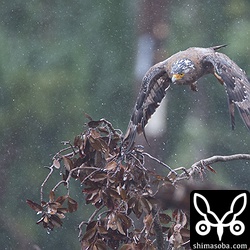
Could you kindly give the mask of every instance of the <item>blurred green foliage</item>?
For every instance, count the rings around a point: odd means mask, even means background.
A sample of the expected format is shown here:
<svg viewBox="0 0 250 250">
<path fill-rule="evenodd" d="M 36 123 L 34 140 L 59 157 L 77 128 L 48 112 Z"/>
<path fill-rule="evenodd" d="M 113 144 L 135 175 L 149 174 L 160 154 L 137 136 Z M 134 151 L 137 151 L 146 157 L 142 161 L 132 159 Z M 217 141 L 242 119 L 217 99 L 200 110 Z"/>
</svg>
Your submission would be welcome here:
<svg viewBox="0 0 250 250">
<path fill-rule="evenodd" d="M 33 249 L 36 244 L 42 249 L 78 249 L 77 230 L 76 226 L 84 216 L 88 217 L 89 211 L 81 209 L 64 222 L 64 228 L 47 236 L 46 231 L 34 223 L 37 218 L 25 203 L 26 198 L 39 200 L 39 186 L 48 171 L 42 167 L 50 164 L 51 154 L 58 151 L 62 140 L 73 140 L 74 136 L 81 132 L 85 121 L 84 112 L 89 113 L 95 120 L 104 117 L 113 123 L 114 127 L 125 130 L 129 119 L 129 115 L 135 100 L 133 91 L 134 66 L 136 51 L 136 23 L 138 11 L 137 1 L 129 0 L 85 0 L 61 1 L 53 0 L 1 1 L 0 12 L 0 122 L 1 136 L 0 195 L 1 202 L 0 209 L 0 244 L 3 249 Z M 188 90 L 174 86 L 169 90 L 168 129 L 165 142 L 159 150 L 163 152 L 169 165 L 178 166 L 192 163 L 201 157 L 217 154 L 247 153 L 250 143 L 249 134 L 238 116 L 235 132 L 230 130 L 226 96 L 223 87 L 218 85 L 214 77 L 205 77 L 200 82 L 199 93 L 193 93 Z M 166 49 L 170 55 L 180 50 L 192 46 L 209 46 L 227 43 L 229 46 L 222 50 L 250 74 L 250 63 L 249 58 L 250 2 L 246 0 L 175 1 L 171 0 L 166 9 L 169 28 Z M 223 173 L 234 185 L 240 184 L 244 188 L 249 188 L 249 170 L 240 171 L 241 162 L 230 164 L 224 164 L 218 167 L 220 178 L 223 167 L 231 169 Z M 81 200 L 81 187 L 75 186 L 75 196 Z"/>
</svg>

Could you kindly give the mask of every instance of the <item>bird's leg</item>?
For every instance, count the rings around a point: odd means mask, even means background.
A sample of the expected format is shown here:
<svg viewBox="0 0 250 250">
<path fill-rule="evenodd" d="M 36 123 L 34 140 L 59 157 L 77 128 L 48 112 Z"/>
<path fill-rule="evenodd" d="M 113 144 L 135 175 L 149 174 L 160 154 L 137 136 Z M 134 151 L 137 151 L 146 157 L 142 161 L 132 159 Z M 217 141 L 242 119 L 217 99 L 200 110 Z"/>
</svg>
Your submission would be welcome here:
<svg viewBox="0 0 250 250">
<path fill-rule="evenodd" d="M 196 81 L 190 84 L 190 86 L 191 90 L 197 92 L 198 90 L 197 85 L 197 81 Z"/>
<path fill-rule="evenodd" d="M 216 71 L 214 71 L 214 75 L 223 86 L 224 84 L 224 80 L 223 82 L 222 78 L 219 74 L 218 75 Z"/>
</svg>

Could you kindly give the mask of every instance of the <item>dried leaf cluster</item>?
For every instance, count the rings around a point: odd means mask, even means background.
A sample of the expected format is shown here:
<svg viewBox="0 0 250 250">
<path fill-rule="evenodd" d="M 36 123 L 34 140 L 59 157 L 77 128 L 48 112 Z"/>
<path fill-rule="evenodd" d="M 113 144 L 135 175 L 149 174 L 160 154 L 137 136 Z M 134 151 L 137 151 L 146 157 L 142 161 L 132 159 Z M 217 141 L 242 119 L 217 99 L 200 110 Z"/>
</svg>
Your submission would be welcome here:
<svg viewBox="0 0 250 250">
<path fill-rule="evenodd" d="M 91 204 L 93 208 L 93 213 L 87 221 L 82 221 L 79 226 L 80 232 L 81 249 L 120 249 L 124 250 L 151 249 L 182 249 L 189 248 L 188 211 L 188 205 L 182 205 L 181 201 L 176 202 L 176 192 L 178 185 L 183 178 L 187 178 L 188 174 L 186 170 L 180 175 L 170 168 L 168 176 L 162 176 L 145 168 L 145 158 L 150 154 L 144 153 L 140 147 L 135 147 L 133 151 L 124 153 L 121 146 L 122 134 L 119 130 L 115 130 L 109 122 L 103 119 L 94 122 L 90 117 L 86 130 L 75 138 L 74 143 L 64 142 L 66 146 L 53 157 L 53 161 L 48 175 L 41 186 L 41 200 L 40 204 L 27 200 L 28 205 L 41 216 L 37 223 L 42 225 L 49 230 L 62 226 L 62 220 L 68 212 L 72 213 L 77 210 L 77 202 L 70 197 L 70 183 L 72 179 L 78 180 L 83 187 L 83 192 L 86 204 Z M 62 179 L 51 190 L 48 196 L 48 202 L 44 198 L 44 187 L 51 175 L 61 169 Z M 61 185 L 65 185 L 66 194 L 56 198 L 56 190 Z M 177 204 L 175 209 L 174 204 Z"/>
</svg>

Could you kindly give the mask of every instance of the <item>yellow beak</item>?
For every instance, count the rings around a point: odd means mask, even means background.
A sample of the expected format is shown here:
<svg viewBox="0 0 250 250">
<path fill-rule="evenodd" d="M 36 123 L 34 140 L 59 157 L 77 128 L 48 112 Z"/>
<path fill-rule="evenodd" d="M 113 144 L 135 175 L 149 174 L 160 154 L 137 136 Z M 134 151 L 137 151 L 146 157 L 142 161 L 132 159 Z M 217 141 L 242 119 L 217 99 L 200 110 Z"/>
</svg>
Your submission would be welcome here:
<svg viewBox="0 0 250 250">
<path fill-rule="evenodd" d="M 182 79 L 184 75 L 183 73 L 181 74 L 173 74 L 172 79 L 171 79 L 173 83 L 177 81 L 178 80 Z"/>
</svg>

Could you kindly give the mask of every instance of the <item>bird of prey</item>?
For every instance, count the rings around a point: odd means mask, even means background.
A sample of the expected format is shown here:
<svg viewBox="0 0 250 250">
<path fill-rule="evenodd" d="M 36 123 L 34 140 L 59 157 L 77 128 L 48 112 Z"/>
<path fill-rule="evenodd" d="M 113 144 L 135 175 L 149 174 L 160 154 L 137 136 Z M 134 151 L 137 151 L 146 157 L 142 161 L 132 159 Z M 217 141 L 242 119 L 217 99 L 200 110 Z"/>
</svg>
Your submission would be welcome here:
<svg viewBox="0 0 250 250">
<path fill-rule="evenodd" d="M 225 54 L 217 52 L 218 49 L 227 46 L 225 45 L 218 46 L 207 48 L 191 47 L 184 51 L 181 51 L 173 55 L 167 59 L 154 65 L 148 70 L 143 78 L 141 88 L 138 96 L 136 102 L 122 145 L 127 151 L 131 150 L 135 140 L 136 134 L 143 133 L 145 137 L 144 129 L 153 113 L 154 113 L 164 97 L 171 83 L 181 85 L 189 85 L 193 91 L 197 91 L 196 83 L 199 78 L 206 74 L 213 74 L 225 88 L 228 97 L 229 111 L 231 119 L 232 130 L 235 127 L 234 108 L 236 106 L 247 128 L 250 129 L 250 85 L 244 71 Z"/>
</svg>

